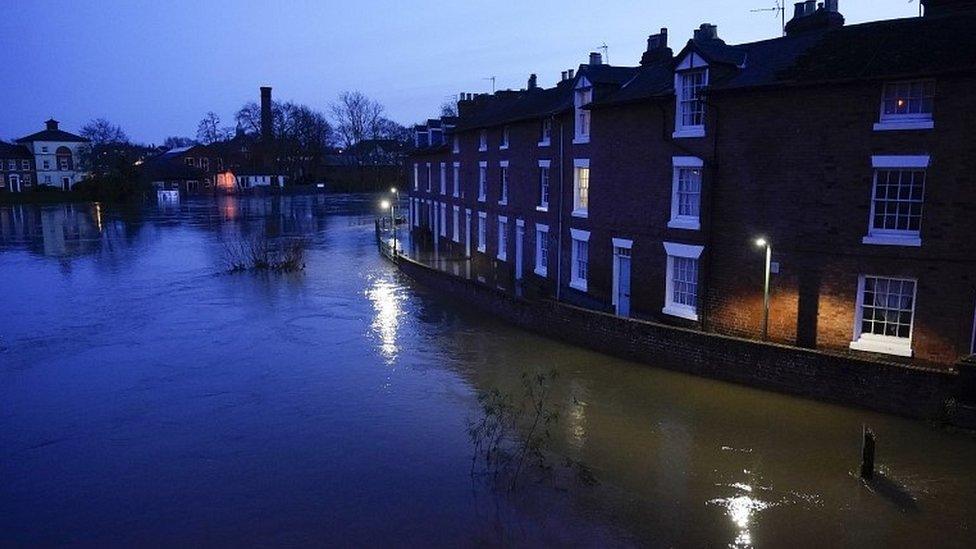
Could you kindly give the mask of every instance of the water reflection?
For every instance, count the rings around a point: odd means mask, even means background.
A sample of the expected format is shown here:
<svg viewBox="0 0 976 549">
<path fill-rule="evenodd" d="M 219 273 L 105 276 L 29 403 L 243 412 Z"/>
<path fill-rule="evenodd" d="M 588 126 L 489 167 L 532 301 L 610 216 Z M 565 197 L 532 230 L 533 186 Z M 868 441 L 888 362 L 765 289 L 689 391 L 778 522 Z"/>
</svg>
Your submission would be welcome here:
<svg viewBox="0 0 976 549">
<path fill-rule="evenodd" d="M 403 298 L 397 284 L 389 280 L 376 278 L 372 282 L 366 293 L 373 306 L 375 313 L 371 326 L 372 333 L 380 339 L 380 351 L 388 364 L 392 364 L 398 353 L 397 340 L 398 327 L 403 311 L 401 304 Z"/>
</svg>

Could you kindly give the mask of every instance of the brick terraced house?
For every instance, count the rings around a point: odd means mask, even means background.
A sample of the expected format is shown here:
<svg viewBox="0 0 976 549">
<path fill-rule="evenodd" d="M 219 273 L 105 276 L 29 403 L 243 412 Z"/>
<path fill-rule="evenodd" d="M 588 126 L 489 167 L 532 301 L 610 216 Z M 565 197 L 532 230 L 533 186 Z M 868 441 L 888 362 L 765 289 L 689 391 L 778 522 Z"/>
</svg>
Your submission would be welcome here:
<svg viewBox="0 0 976 549">
<path fill-rule="evenodd" d="M 34 167 L 34 156 L 26 146 L 0 142 L 0 193 L 6 192 L 13 193 L 25 192 L 32 188 L 36 179 L 36 175 Z"/>
<path fill-rule="evenodd" d="M 486 283 L 620 315 L 712 332 L 752 338 L 762 337 L 766 249 L 756 245 L 761 238 L 771 249 L 768 337 L 772 342 L 949 367 L 976 350 L 976 163 L 976 0 L 926 0 L 924 17 L 846 25 L 835 0 L 797 3 L 784 37 L 746 44 L 726 44 L 715 26 L 704 23 L 675 55 L 665 29 L 649 38 L 647 50 L 636 67 L 607 66 L 597 53 L 578 69 L 564 72 L 556 87 L 541 89 L 532 75 L 526 89 L 460 97 L 457 118 L 434 120 L 416 128 L 417 148 L 411 159 L 410 220 L 414 240 L 430 246 L 442 258 L 471 258 L 456 264 Z"/>
</svg>

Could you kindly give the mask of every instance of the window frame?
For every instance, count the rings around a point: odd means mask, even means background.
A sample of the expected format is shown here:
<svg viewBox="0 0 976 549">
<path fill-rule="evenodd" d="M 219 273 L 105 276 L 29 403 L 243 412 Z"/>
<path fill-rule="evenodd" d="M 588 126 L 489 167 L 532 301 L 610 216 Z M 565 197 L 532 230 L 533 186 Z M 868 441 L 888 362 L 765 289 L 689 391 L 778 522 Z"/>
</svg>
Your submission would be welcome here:
<svg viewBox="0 0 976 549">
<path fill-rule="evenodd" d="M 551 197 L 551 160 L 538 160 L 539 178 L 539 196 L 538 194 L 539 202 L 535 209 L 540 212 L 548 212 L 549 208 L 549 200 Z"/>
<path fill-rule="evenodd" d="M 460 141 L 459 136 L 456 134 L 452 136 L 452 153 L 455 154 L 459 154 L 460 152 Z"/>
<path fill-rule="evenodd" d="M 440 202 L 439 205 L 440 210 L 439 215 L 439 219 L 440 223 L 439 230 L 440 236 L 446 238 L 447 236 L 447 204 L 443 202 Z"/>
<path fill-rule="evenodd" d="M 457 243 L 460 241 L 460 206 L 455 205 L 453 208 L 453 221 L 452 230 L 453 228 L 452 240 Z"/>
<path fill-rule="evenodd" d="M 478 152 L 486 152 L 488 149 L 488 129 L 481 129 L 479 135 L 479 147 Z"/>
<path fill-rule="evenodd" d="M 510 146 L 510 127 L 506 125 L 502 127 L 502 131 L 501 140 L 499 147 L 500 150 L 508 150 Z"/>
<path fill-rule="evenodd" d="M 589 247 L 590 231 L 575 229 L 570 229 L 571 235 L 571 254 L 570 287 L 586 293 L 588 289 L 588 279 L 590 260 Z M 580 264 L 578 243 L 585 244 L 586 257 L 585 261 L 586 267 L 586 272 L 584 276 L 580 276 L 579 268 Z"/>
<path fill-rule="evenodd" d="M 497 219 L 498 232 L 497 237 L 497 252 L 496 256 L 499 261 L 507 261 L 508 231 L 508 217 L 499 215 Z"/>
<path fill-rule="evenodd" d="M 536 223 L 535 228 L 536 232 L 535 255 L 535 262 L 534 273 L 539 276 L 544 277 L 548 277 L 549 251 L 549 243 L 548 241 L 550 228 L 547 224 Z"/>
<path fill-rule="evenodd" d="M 697 231 L 701 230 L 701 199 L 703 187 L 704 163 L 702 158 L 686 156 L 674 156 L 672 160 L 672 184 L 671 207 L 671 216 L 667 226 L 673 229 L 680 229 Z M 682 170 L 695 170 L 699 171 L 698 184 L 698 215 L 693 216 L 680 213 L 680 178 Z"/>
<path fill-rule="evenodd" d="M 440 182 L 440 195 L 447 195 L 446 168 L 446 163 L 441 161 L 439 166 Z"/>
<path fill-rule="evenodd" d="M 487 161 L 480 161 L 479 166 L 478 199 L 477 197 L 478 202 L 486 202 L 487 198 Z"/>
<path fill-rule="evenodd" d="M 508 205 L 509 183 L 509 161 L 499 161 L 499 177 L 500 189 L 498 205 Z"/>
<path fill-rule="evenodd" d="M 701 286 L 700 279 L 700 259 L 705 246 L 668 242 L 664 242 L 663 246 L 666 254 L 665 293 L 664 307 L 661 312 L 667 315 L 694 321 L 699 321 L 698 307 L 700 300 L 699 290 Z M 674 301 L 674 276 L 675 258 L 690 259 L 695 261 L 695 296 L 696 306 L 692 306 Z"/>
<path fill-rule="evenodd" d="M 478 215 L 477 231 L 478 239 L 476 250 L 481 253 L 486 253 L 487 229 L 487 212 L 480 212 L 479 210 Z"/>
<path fill-rule="evenodd" d="M 454 198 L 458 198 L 460 193 L 460 172 L 461 162 L 454 162 L 452 167 L 453 171 L 453 191 L 452 195 Z"/>
<path fill-rule="evenodd" d="M 878 122 L 874 124 L 873 129 L 877 131 L 922 130 L 934 129 L 935 79 L 916 79 L 914 80 L 901 80 L 887 81 L 882 83 L 881 97 Z M 932 111 L 927 113 L 885 114 L 886 94 L 890 86 L 911 85 L 916 83 L 932 85 L 932 94 L 928 96 L 923 95 L 921 99 L 930 98 L 932 105 Z"/>
<path fill-rule="evenodd" d="M 594 89 L 593 85 L 585 77 L 581 77 L 574 89 L 574 135 L 573 144 L 585 144 L 590 142 L 590 137 L 592 130 L 592 119 L 591 112 L 584 107 L 593 102 Z M 585 123 L 580 122 L 585 119 Z"/>
<path fill-rule="evenodd" d="M 699 89 L 704 90 L 708 88 L 710 77 L 710 72 L 708 63 L 696 53 L 692 52 L 685 57 L 676 69 L 674 79 L 675 101 L 675 128 L 673 138 L 698 138 L 706 136 L 706 122 L 707 110 L 700 93 L 692 100 L 682 99 L 683 95 L 685 78 L 692 74 L 701 72 L 703 74 L 702 83 Z M 683 124 L 684 112 L 684 104 L 691 101 L 700 101 L 702 105 L 702 123 L 698 125 L 687 125 Z"/>
<path fill-rule="evenodd" d="M 921 231 L 921 224 L 924 217 L 925 192 L 930 164 L 930 155 L 914 155 L 884 156 L 874 155 L 872 159 L 872 179 L 869 210 L 868 229 L 867 235 L 862 238 L 862 244 L 871 245 L 918 247 L 922 246 Z M 878 173 L 882 171 L 923 171 L 925 179 L 922 184 L 922 195 L 921 199 L 922 209 L 920 216 L 918 231 L 877 228 L 874 227 L 877 202 Z"/>
<path fill-rule="evenodd" d="M 538 143 L 538 147 L 547 147 L 551 145 L 552 129 L 552 118 L 545 118 L 541 120 L 540 135 L 540 139 Z"/>
<path fill-rule="evenodd" d="M 419 163 L 414 163 L 414 186 L 413 184 L 414 191 L 419 191 Z"/>
<path fill-rule="evenodd" d="M 432 190 L 432 166 L 429 161 L 426 165 L 426 173 L 427 177 L 426 184 L 426 192 L 431 194 Z"/>
<path fill-rule="evenodd" d="M 914 353 L 912 346 L 914 339 L 915 318 L 917 311 L 918 279 L 900 276 L 861 274 L 858 278 L 857 294 L 855 307 L 853 339 L 849 347 L 853 350 L 885 354 L 906 357 L 912 357 Z M 867 278 L 882 279 L 889 281 L 912 282 L 913 286 L 911 316 L 908 338 L 875 334 L 863 334 L 864 293 Z"/>
<path fill-rule="evenodd" d="M 573 184 L 573 209 L 571 213 L 572 217 L 588 218 L 588 210 L 592 177 L 590 171 L 590 164 L 589 159 L 574 159 Z M 581 170 L 586 170 L 586 203 L 584 207 L 581 203 L 582 195 L 580 181 Z"/>
</svg>

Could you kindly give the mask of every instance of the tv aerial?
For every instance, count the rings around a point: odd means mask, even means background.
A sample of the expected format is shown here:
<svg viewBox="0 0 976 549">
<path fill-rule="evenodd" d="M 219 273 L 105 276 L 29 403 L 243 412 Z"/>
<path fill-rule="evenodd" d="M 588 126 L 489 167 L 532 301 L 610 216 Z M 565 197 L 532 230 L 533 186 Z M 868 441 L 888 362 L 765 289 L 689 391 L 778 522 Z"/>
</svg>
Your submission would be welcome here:
<svg viewBox="0 0 976 549">
<path fill-rule="evenodd" d="M 786 13 L 785 0 L 775 0 L 774 6 L 766 8 L 760 8 L 749 10 L 753 13 L 768 12 L 772 12 L 779 15 L 781 19 L 781 32 L 785 37 L 785 15 Z"/>
</svg>

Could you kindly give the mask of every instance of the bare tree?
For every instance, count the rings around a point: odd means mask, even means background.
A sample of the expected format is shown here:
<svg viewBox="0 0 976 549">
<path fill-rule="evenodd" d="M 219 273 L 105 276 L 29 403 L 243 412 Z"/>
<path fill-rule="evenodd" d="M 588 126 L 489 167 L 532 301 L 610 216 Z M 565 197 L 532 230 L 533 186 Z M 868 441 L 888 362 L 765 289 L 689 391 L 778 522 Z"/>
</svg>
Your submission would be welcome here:
<svg viewBox="0 0 976 549">
<path fill-rule="evenodd" d="M 218 115 L 211 110 L 206 115 L 203 120 L 199 123 L 197 131 L 197 140 L 205 144 L 211 144 L 220 141 L 229 137 L 227 129 L 220 126 L 220 119 Z"/>
<path fill-rule="evenodd" d="M 402 142 L 410 141 L 411 137 L 411 133 L 410 129 L 394 121 L 387 118 L 381 118 L 377 124 L 378 128 L 376 138 L 390 139 Z"/>
<path fill-rule="evenodd" d="M 80 132 L 82 136 L 90 140 L 93 147 L 97 147 L 111 144 L 115 145 L 129 143 L 129 138 L 121 127 L 113 124 L 104 118 L 98 118 L 90 121 L 82 127 Z"/>
<path fill-rule="evenodd" d="M 440 109 L 442 117 L 454 117 L 458 116 L 457 105 L 454 101 L 446 101 L 442 103 Z"/>
<path fill-rule="evenodd" d="M 336 122 L 336 129 L 343 146 L 348 148 L 363 140 L 377 137 L 384 110 L 383 106 L 360 92 L 347 92 L 340 94 L 338 101 L 332 105 L 331 109 Z"/>
<path fill-rule="evenodd" d="M 187 147 L 191 146 L 196 144 L 196 141 L 187 137 L 171 136 L 164 139 L 163 147 L 169 149 Z"/>
</svg>

